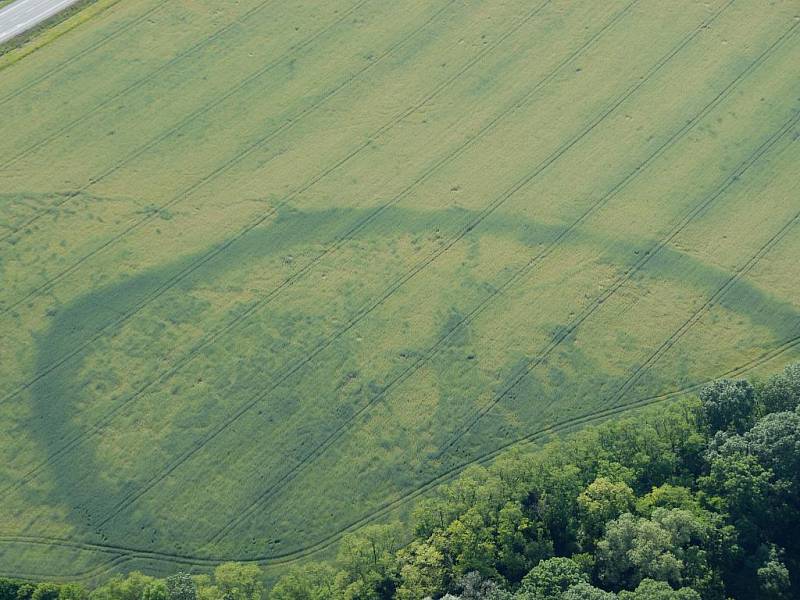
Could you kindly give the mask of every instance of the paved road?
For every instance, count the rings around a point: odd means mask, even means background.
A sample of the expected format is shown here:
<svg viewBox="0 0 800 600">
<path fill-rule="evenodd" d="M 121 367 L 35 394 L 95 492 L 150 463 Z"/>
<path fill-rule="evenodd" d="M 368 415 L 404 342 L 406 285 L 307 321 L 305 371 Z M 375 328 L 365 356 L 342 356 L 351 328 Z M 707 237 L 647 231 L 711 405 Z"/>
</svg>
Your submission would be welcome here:
<svg viewBox="0 0 800 600">
<path fill-rule="evenodd" d="M 0 43 L 5 41 L 31 28 L 62 10 L 80 0 L 18 0 L 0 10 Z"/>
</svg>

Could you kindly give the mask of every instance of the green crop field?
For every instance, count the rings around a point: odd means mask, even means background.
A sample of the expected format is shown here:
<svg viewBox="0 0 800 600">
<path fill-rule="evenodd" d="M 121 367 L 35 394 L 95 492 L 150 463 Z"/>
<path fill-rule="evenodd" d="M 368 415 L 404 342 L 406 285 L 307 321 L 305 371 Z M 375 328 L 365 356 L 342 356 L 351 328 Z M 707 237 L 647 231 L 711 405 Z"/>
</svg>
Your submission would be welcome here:
<svg viewBox="0 0 800 600">
<path fill-rule="evenodd" d="M 498 452 L 690 392 L 711 378 L 771 370 L 800 357 L 800 6 L 796 0 L 435 0 L 431 1 L 124 0 L 16 61 L 9 53 L 0 66 L 0 575 L 81 579 L 139 568 L 155 573 L 212 566 L 224 560 L 256 561 L 276 571 L 291 562 L 326 555 L 344 532 L 404 513 L 414 498 Z"/>
</svg>

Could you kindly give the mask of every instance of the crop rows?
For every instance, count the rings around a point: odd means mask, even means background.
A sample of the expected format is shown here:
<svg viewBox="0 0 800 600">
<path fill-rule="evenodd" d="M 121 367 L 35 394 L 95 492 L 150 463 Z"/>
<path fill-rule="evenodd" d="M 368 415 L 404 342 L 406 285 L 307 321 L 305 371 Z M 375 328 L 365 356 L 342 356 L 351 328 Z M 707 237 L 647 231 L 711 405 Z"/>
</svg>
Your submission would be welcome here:
<svg viewBox="0 0 800 600">
<path fill-rule="evenodd" d="M 580 53 L 586 49 L 625 14 L 634 3 L 630 3 L 595 34 L 577 49 L 566 57 L 528 92 L 521 98 L 511 104 L 455 150 L 435 163 L 399 193 L 360 220 L 343 235 L 334 240 L 319 254 L 262 298 L 248 307 L 223 326 L 206 336 L 183 357 L 157 377 L 145 383 L 102 418 L 87 432 L 71 439 L 63 446 L 63 451 L 69 451 L 88 435 L 98 432 L 123 408 L 153 386 L 163 382 L 182 368 L 205 348 L 227 334 L 277 297 L 278 293 L 288 288 L 308 273 L 323 259 L 336 251 L 385 211 L 399 202 L 436 172 L 463 154 L 466 150 L 491 131 L 507 116 L 531 100 L 537 92 Z M 77 346 L 69 353 L 38 373 L 35 377 L 7 395 L 2 401 L 7 402 L 74 357 L 88 349 L 108 330 L 119 326 L 141 311 L 144 307 L 243 236 L 242 232 L 175 275 L 139 303 L 110 324 L 102 328 L 86 342 Z M 403 283 L 420 269 L 416 269 L 397 280 L 389 287 L 377 303 L 373 303 L 359 311 L 360 319 L 383 303 Z M 291 369 L 289 374 L 282 376 L 279 381 L 283 381 L 331 343 L 358 322 L 353 319 L 347 327 L 313 351 L 305 361 Z M 19 484 L 23 484 L 63 453 L 60 451 L 45 462 L 38 465 L 26 474 Z M 428 101 L 446 86 L 441 85 L 423 101 Z M 247 232 L 256 225 L 248 225 Z M 452 83 L 456 78 L 452 78 L 445 83 Z M 394 118 L 393 123 L 400 121 Z"/>
<path fill-rule="evenodd" d="M 274 567 L 328 554 L 344 534 L 387 517 L 474 465 L 488 464 L 503 452 L 696 391 L 712 375 L 735 376 L 786 360 L 800 350 L 787 247 L 800 222 L 788 168 L 798 150 L 797 85 L 779 76 L 796 50 L 800 22 L 785 5 L 756 10 L 737 0 L 681 8 L 648 0 L 628 0 L 602 8 L 550 0 L 505 3 L 495 8 L 452 0 L 417 5 L 396 20 L 393 5 L 344 0 L 316 20 L 299 8 L 280 6 L 280 20 L 269 20 L 274 0 L 252 0 L 217 23 L 220 13 L 198 6 L 182 36 L 109 77 L 90 67 L 129 35 L 162 35 L 184 9 L 148 1 L 95 30 L 79 28 L 37 53 L 41 70 L 16 90 L 0 89 L 0 103 L 22 114 L 29 99 L 48 112 L 33 135 L 15 123 L 18 146 L 9 146 L 7 198 L 46 198 L 1 233 L 0 267 L 10 281 L 1 315 L 13 343 L 0 351 L 5 388 L 0 411 L 12 434 L 0 444 L 0 573 L 32 577 L 75 560 L 65 579 L 93 579 L 126 569 L 209 568 L 231 559 Z M 755 197 L 771 201 L 758 229 L 743 226 Z M 70 66 L 66 89 L 40 94 L 36 87 Z M 249 43 L 274 31 L 258 60 L 248 62 Z M 743 342 L 706 356 L 712 336 Z M 203 86 L 199 97 L 157 97 L 190 91 Z M 63 121 L 54 117 L 59 104 L 73 109 Z M 4 72 L 24 76 L 25 59 Z M 155 167 L 140 191 L 128 188 Z M 68 146 L 93 143 L 84 156 Z M 163 108 L 150 124 L 139 117 Z M 61 101 L 83 84 L 87 93 Z M 654 18 L 669 23 L 653 34 Z"/>
</svg>

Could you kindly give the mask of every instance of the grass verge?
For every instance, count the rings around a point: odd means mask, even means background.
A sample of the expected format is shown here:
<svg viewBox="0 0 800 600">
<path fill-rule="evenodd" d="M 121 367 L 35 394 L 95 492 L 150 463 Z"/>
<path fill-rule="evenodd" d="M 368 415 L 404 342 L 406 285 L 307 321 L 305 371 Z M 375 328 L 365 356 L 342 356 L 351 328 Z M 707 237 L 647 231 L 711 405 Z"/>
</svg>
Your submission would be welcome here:
<svg viewBox="0 0 800 600">
<path fill-rule="evenodd" d="M 16 37 L 0 44 L 0 71 L 15 63 L 58 38 L 119 2 L 119 0 L 82 0 L 55 15 Z M 10 0 L 0 0 L 0 7 L 4 6 Z"/>
</svg>

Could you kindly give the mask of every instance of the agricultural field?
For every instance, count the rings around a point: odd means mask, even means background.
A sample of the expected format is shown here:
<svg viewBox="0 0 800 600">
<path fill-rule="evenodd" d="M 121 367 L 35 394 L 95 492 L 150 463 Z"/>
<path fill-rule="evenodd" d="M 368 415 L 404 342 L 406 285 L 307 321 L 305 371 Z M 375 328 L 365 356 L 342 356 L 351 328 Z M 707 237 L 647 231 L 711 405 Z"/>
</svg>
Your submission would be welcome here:
<svg viewBox="0 0 800 600">
<path fill-rule="evenodd" d="M 800 6 L 795 0 L 435 0 L 429 1 L 123 0 L 17 61 L 11 52 L 0 65 L 0 575 L 86 579 L 136 569 L 157 573 L 212 567 L 224 560 L 255 561 L 278 573 L 287 563 L 325 556 L 344 532 L 404 513 L 413 499 L 499 452 L 691 392 L 710 379 L 775 369 L 800 357 Z"/>
</svg>

